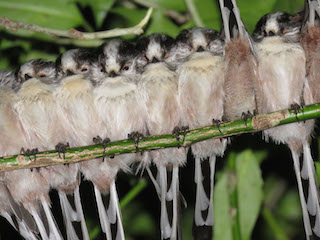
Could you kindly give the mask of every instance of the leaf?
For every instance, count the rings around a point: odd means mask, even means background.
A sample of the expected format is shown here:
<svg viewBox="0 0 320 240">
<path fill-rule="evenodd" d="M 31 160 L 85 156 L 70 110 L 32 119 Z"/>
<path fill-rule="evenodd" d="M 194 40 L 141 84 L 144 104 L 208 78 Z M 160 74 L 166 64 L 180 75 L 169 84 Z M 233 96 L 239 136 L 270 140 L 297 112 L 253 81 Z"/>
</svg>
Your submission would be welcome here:
<svg viewBox="0 0 320 240">
<path fill-rule="evenodd" d="M 94 0 L 96 1 L 88 0 L 79 0 L 79 4 L 83 6 L 83 7 L 88 6 L 90 6 L 93 12 L 95 21 L 98 28 L 100 28 L 109 11 L 115 2 L 115 0 Z"/>
<path fill-rule="evenodd" d="M 242 1 L 237 1 L 238 6 L 240 10 L 241 17 L 249 33 L 253 31 L 255 27 L 256 24 L 262 16 L 272 11 L 277 0 L 267 0 L 269 1 L 263 0 L 254 0 L 256 1 L 248 0 L 240 0 Z"/>
<path fill-rule="evenodd" d="M 230 202 L 228 188 L 228 178 L 226 173 L 223 173 L 223 174 L 217 182 L 217 183 L 214 188 L 214 196 L 213 200 L 214 208 L 214 239 L 232 240 L 232 228 L 230 210 Z"/>
<path fill-rule="evenodd" d="M 204 27 L 206 27 L 214 29 L 218 31 L 220 31 L 221 25 L 220 13 L 220 9 L 218 4 L 216 1 L 208 0 L 192 0 L 194 6 L 196 11 L 196 13 L 201 20 L 201 21 L 204 25 Z"/>
<path fill-rule="evenodd" d="M 0 0 L 0 16 L 5 16 L 13 20 L 18 21 L 29 23 L 33 23 L 37 24 L 41 26 L 59 29 L 68 29 L 80 25 L 83 21 L 82 17 L 76 5 L 72 1 L 58 0 L 53 1 L 51 0 L 27 0 L 29 1 L 21 0 Z"/>
<path fill-rule="evenodd" d="M 111 30 L 111 28 L 124 27 L 132 27 L 136 25 L 142 20 L 146 13 L 146 10 L 135 9 L 131 9 L 123 7 L 115 7 L 110 10 L 111 13 L 115 14 L 117 18 L 112 21 L 108 26 Z"/>
<path fill-rule="evenodd" d="M 149 25 L 146 30 L 146 35 L 148 35 L 154 33 L 164 33 L 174 37 L 178 35 L 180 31 L 179 27 L 178 27 L 168 18 L 167 18 L 161 10 L 158 9 L 154 11 Z"/>
<path fill-rule="evenodd" d="M 276 2 L 273 8 L 273 12 L 280 11 L 285 12 L 294 13 L 302 9 L 304 5 L 304 0 L 281 0 Z"/>
<path fill-rule="evenodd" d="M 236 171 L 238 182 L 237 188 L 238 204 L 238 212 L 240 228 L 241 239 L 245 240 L 250 239 L 251 234 L 259 214 L 260 208 L 263 198 L 263 181 L 261 175 L 261 171 L 257 160 L 254 153 L 250 150 L 247 150 L 237 155 L 236 160 Z"/>
</svg>

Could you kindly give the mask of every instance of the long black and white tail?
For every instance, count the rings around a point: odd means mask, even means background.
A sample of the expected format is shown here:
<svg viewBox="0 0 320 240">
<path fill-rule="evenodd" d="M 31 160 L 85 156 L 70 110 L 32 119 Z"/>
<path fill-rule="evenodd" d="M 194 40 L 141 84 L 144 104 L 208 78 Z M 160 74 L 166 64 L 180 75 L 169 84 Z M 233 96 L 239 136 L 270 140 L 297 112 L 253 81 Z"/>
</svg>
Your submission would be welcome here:
<svg viewBox="0 0 320 240">
<path fill-rule="evenodd" d="M 106 234 L 106 239 L 108 240 L 112 240 L 112 237 L 110 223 L 103 200 L 102 201 L 102 196 L 100 191 L 94 184 L 94 189 L 96 201 L 98 209 L 100 223 L 102 231 Z"/>
<path fill-rule="evenodd" d="M 175 240 L 181 238 L 181 234 L 179 230 L 180 226 L 179 223 L 180 205 L 179 194 L 180 196 L 179 185 L 179 166 L 173 166 L 172 170 L 168 170 L 164 165 L 157 166 L 158 170 L 158 174 L 157 176 L 159 184 L 155 183 L 154 184 L 161 202 L 160 226 L 161 234 L 161 239 L 166 239 Z M 171 178 L 171 183 L 168 190 L 168 184 L 170 177 L 168 174 L 172 173 Z M 168 210 L 171 212 L 169 217 Z M 172 205 L 167 203 L 172 202 Z M 171 224 L 170 221 L 170 216 L 171 217 Z"/>
<path fill-rule="evenodd" d="M 214 156 L 209 157 L 210 171 L 210 199 L 208 198 L 203 185 L 203 177 L 201 165 L 201 159 L 197 157 L 195 159 L 195 174 L 196 192 L 195 215 L 195 225 L 198 226 L 213 226 L 213 194 L 214 180 L 215 168 L 216 156 L 212 155 Z M 207 211 L 207 216 L 205 220 L 204 221 L 202 213 L 203 211 Z"/>
<path fill-rule="evenodd" d="M 303 155 L 299 154 L 291 149 L 296 177 L 297 179 L 300 200 L 302 209 L 304 226 L 307 240 L 319 238 L 320 236 L 320 213 L 319 196 L 315 173 L 314 164 L 311 153 L 309 144 L 305 142 L 303 145 Z M 300 164 L 300 157 L 302 157 L 302 167 Z"/>
<path fill-rule="evenodd" d="M 66 193 L 61 191 L 58 192 L 64 221 L 66 229 L 67 237 L 67 239 L 74 240 L 80 239 L 74 228 L 73 223 L 77 223 L 80 222 L 81 226 L 82 237 L 81 239 L 88 240 L 89 240 L 89 236 L 85 221 L 81 203 L 79 189 L 79 185 L 75 190 L 73 194 L 68 197 Z M 70 198 L 73 203 L 74 207 L 75 205 L 75 211 L 73 208 L 69 200 Z"/>
</svg>

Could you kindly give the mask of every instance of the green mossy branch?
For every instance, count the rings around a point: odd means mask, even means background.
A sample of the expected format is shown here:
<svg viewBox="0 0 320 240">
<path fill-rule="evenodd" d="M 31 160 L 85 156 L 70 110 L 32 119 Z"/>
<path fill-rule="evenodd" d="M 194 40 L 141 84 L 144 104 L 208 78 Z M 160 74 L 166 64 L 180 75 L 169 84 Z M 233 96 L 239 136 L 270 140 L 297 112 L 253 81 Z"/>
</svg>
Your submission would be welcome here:
<svg viewBox="0 0 320 240">
<path fill-rule="evenodd" d="M 216 125 L 207 126 L 200 128 L 187 131 L 185 137 L 181 132 L 179 144 L 176 139 L 172 134 L 153 136 L 148 136 L 139 141 L 138 151 L 145 151 L 171 147 L 183 147 L 187 147 L 194 143 L 214 138 L 220 138 L 249 133 L 257 132 L 274 127 L 299 121 L 303 121 L 320 117 L 320 103 L 305 106 L 303 111 L 296 114 L 293 110 L 284 110 L 272 113 L 265 114 L 261 114 L 247 120 L 247 124 L 241 120 L 223 123 L 220 126 L 220 132 Z M 65 153 L 65 158 L 60 158 L 56 151 L 47 151 L 38 153 L 35 157 L 22 154 L 10 156 L 0 157 L 0 171 L 7 171 L 22 168 L 29 168 L 38 167 L 68 163 L 73 163 L 105 156 L 110 156 L 135 152 L 136 148 L 132 140 L 125 140 L 110 142 L 104 150 L 102 145 L 92 145 L 67 149 Z"/>
</svg>

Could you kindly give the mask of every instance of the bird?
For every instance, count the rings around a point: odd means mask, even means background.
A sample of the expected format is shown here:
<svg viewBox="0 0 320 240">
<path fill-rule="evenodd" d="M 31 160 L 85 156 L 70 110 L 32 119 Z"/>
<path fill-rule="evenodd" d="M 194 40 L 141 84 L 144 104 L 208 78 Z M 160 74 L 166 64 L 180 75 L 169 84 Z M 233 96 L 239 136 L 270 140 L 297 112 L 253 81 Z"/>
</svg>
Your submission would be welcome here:
<svg viewBox="0 0 320 240">
<path fill-rule="evenodd" d="M 15 88 L 17 99 L 12 106 L 24 131 L 26 147 L 33 150 L 21 151 L 29 154 L 36 155 L 39 149 L 42 150 L 52 149 L 54 145 L 51 141 L 51 137 L 54 131 L 59 131 L 59 126 L 55 118 L 54 100 L 52 96 L 53 88 L 52 83 L 55 82 L 55 66 L 53 62 L 45 61 L 41 59 L 35 59 L 27 62 L 20 67 L 17 72 L 17 79 L 18 83 Z M 39 169 L 34 168 L 32 169 L 25 169 L 6 172 L 5 179 L 8 188 L 15 201 L 29 211 L 32 215 L 36 223 L 42 238 L 47 239 L 54 237 L 56 239 L 62 239 L 61 233 L 56 224 L 50 209 L 50 200 L 49 196 L 50 184 L 46 178 L 41 174 Z"/>
<path fill-rule="evenodd" d="M 320 56 L 319 54 L 320 50 L 319 37 L 320 39 L 320 24 L 319 20 L 320 12 L 320 5 L 318 1 L 310 0 L 306 1 L 305 8 L 303 12 L 305 17 L 303 23 L 302 22 L 301 38 L 300 42 L 305 52 L 306 58 L 306 72 L 313 98 L 314 103 L 320 102 L 320 74 L 319 70 Z"/>
<path fill-rule="evenodd" d="M 218 124 L 222 119 L 224 111 L 224 103 L 225 95 L 223 87 L 224 83 L 224 62 L 223 57 L 224 41 L 219 33 L 211 29 L 194 27 L 196 28 L 184 29 L 177 37 L 175 46 L 169 54 L 168 63 L 176 67 L 179 78 L 178 90 L 179 104 L 182 125 L 192 128 L 197 128 L 212 124 L 212 119 Z M 214 173 L 216 156 L 222 156 L 225 150 L 227 142 L 225 138 L 200 142 L 191 145 L 192 152 L 195 158 L 195 172 L 196 194 L 195 213 L 194 220 L 195 226 L 213 226 L 213 207 L 212 205 L 213 195 Z M 203 176 L 201 166 L 201 162 L 209 157 L 210 171 L 210 200 L 207 196 L 203 184 Z M 202 215 L 203 210 L 207 212 L 207 216 L 205 220 Z"/>
<path fill-rule="evenodd" d="M 94 54 L 90 51 L 85 49 L 71 49 L 59 56 L 56 61 L 56 78 L 59 79 L 59 83 L 54 93 L 54 98 L 57 99 L 57 112 L 60 121 L 64 128 L 64 138 L 56 139 L 55 142 L 59 142 L 56 148 L 64 151 L 67 142 L 69 146 L 76 147 L 91 144 L 93 139 L 99 128 L 99 119 L 96 113 L 93 103 L 92 83 L 88 79 L 88 74 Z M 81 234 L 83 239 L 89 239 L 89 234 L 86 225 L 80 197 L 79 187 L 81 179 L 80 173 L 81 163 L 77 163 L 50 167 L 52 171 L 48 171 L 48 175 L 51 179 L 58 191 L 68 239 L 82 239 L 78 235 Z M 79 222 L 81 227 L 81 233 L 77 233 L 73 226 Z"/>
<path fill-rule="evenodd" d="M 174 44 L 174 39 L 165 34 L 153 34 L 138 40 L 137 47 L 139 53 L 138 58 L 139 68 L 142 74 L 138 84 L 138 89 L 141 96 L 141 100 L 146 113 L 146 122 L 147 130 L 150 135 L 158 135 L 172 132 L 176 129 L 178 135 L 180 132 L 180 115 L 178 99 L 178 75 L 169 66 L 165 61 L 169 56 L 167 55 Z M 179 166 L 185 165 L 186 159 L 185 148 L 171 148 L 169 149 L 160 149 L 156 151 L 151 151 L 152 162 L 156 165 L 158 170 L 161 206 L 161 213 L 160 222 L 162 239 L 178 239 L 178 228 Z M 171 215 L 172 217 L 172 224 L 169 222 L 167 210 L 166 200 L 173 201 L 173 207 Z M 173 179 L 168 187 L 167 179 Z M 166 176 L 172 173 L 172 177 Z"/>
<path fill-rule="evenodd" d="M 110 140 L 114 141 L 127 138 L 132 135 L 132 141 L 136 144 L 137 150 L 140 137 L 146 133 L 145 118 L 138 94 L 137 86 L 138 76 L 135 59 L 136 51 L 133 45 L 126 41 L 118 39 L 114 39 L 102 45 L 98 50 L 98 60 L 92 70 L 92 75 L 90 78 L 94 85 L 94 104 L 98 113 L 104 124 L 99 133 L 99 135 L 96 139 L 103 137 L 102 144 L 107 144 Z M 107 214 L 105 214 L 105 207 L 102 201 L 97 202 L 98 206 L 101 225 L 108 221 L 112 224 L 117 224 L 117 238 L 124 239 L 124 232 L 121 219 L 121 214 L 119 206 L 119 201 L 116 189 L 115 180 L 117 172 L 120 170 L 129 171 L 128 165 L 132 163 L 137 159 L 141 158 L 141 153 L 132 153 L 113 157 L 111 158 L 106 156 L 94 174 L 90 172 L 84 176 L 89 175 L 90 178 L 94 177 L 93 181 L 95 186 L 96 200 L 101 199 L 101 193 L 104 195 L 110 191 L 110 199 Z"/>
<path fill-rule="evenodd" d="M 0 137 L 7 140 L 1 143 L 0 148 L 0 156 L 12 155 L 18 153 L 23 145 L 25 147 L 26 140 L 24 131 L 13 108 L 13 104 L 17 101 L 17 97 L 13 88 L 18 84 L 17 77 L 14 71 L 6 70 L 0 72 Z M 14 200 L 6 185 L 5 177 L 5 173 L 0 173 L 0 215 L 7 219 L 7 220 L 25 239 L 35 239 L 38 232 L 38 230 L 32 217 L 25 209 Z"/>
<path fill-rule="evenodd" d="M 224 108 L 224 120 L 229 121 L 244 119 L 246 123 L 247 118 L 257 113 L 256 108 L 255 89 L 254 84 L 257 77 L 257 64 L 254 47 L 250 36 L 246 30 L 244 25 L 240 17 L 240 13 L 235 0 L 231 0 L 230 2 L 233 7 L 232 12 L 227 8 L 224 7 L 224 1 L 220 0 L 220 4 L 226 40 L 224 58 L 225 65 L 224 86 L 225 97 Z M 234 26 L 230 28 L 231 23 L 229 14 L 231 12 L 236 20 Z"/>
<path fill-rule="evenodd" d="M 306 104 L 311 104 L 313 100 L 308 78 L 306 76 L 306 59 L 304 51 L 299 42 L 300 38 L 300 31 L 302 22 L 300 14 L 293 15 L 282 12 L 268 13 L 260 19 L 257 24 L 253 34 L 253 40 L 255 41 L 258 63 L 258 76 L 256 84 L 257 103 L 258 113 L 266 113 L 291 108 L 299 112 L 302 105 Z M 297 180 L 301 206 L 302 206 L 304 225 L 307 239 L 313 239 L 313 237 L 320 237 L 320 218 L 319 197 L 317 187 L 314 165 L 311 153 L 310 146 L 311 135 L 314 127 L 314 120 L 309 120 L 305 122 L 294 123 L 270 129 L 263 132 L 266 140 L 270 137 L 275 143 L 283 143 L 288 145 L 292 155 L 294 168 Z M 307 188 L 303 189 L 302 180 L 307 181 Z M 300 167 L 300 156 L 302 159 L 302 164 Z M 306 193 L 304 196 L 304 189 Z"/>
</svg>

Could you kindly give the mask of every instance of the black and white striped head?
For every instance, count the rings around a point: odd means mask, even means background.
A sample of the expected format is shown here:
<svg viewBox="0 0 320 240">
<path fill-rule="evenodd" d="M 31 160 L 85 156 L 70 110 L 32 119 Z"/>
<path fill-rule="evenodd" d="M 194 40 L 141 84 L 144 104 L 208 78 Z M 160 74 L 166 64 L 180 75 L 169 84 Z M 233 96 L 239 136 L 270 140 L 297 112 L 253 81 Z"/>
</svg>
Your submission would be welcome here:
<svg viewBox="0 0 320 240">
<path fill-rule="evenodd" d="M 253 39 L 256 41 L 260 41 L 264 38 L 271 37 L 283 37 L 286 41 L 291 42 L 296 42 L 299 40 L 300 32 L 302 21 L 301 15 L 298 14 L 294 15 L 282 12 L 277 12 L 275 13 L 269 13 L 264 16 L 259 20 L 253 33 Z"/>
<path fill-rule="evenodd" d="M 216 31 L 212 29 L 195 27 L 196 28 L 190 28 L 184 30 L 177 36 L 175 46 L 170 52 L 168 60 L 171 63 L 185 61 L 187 57 L 196 52 L 200 52 L 205 51 L 209 52 L 215 55 L 222 55 L 224 47 L 224 40 L 221 36 L 221 34 Z"/>
<path fill-rule="evenodd" d="M 124 40 L 116 39 L 117 40 L 112 40 L 104 44 L 99 48 L 98 53 L 98 59 L 96 63 L 95 62 L 93 67 L 91 77 L 90 77 L 94 84 L 99 84 L 104 79 L 108 77 L 111 78 L 119 76 L 123 76 L 137 74 L 136 57 L 137 56 L 135 47 L 130 43 Z"/>
<path fill-rule="evenodd" d="M 67 51 L 61 55 L 59 57 L 56 61 L 56 66 L 57 76 L 58 78 L 65 77 L 77 74 L 86 74 L 88 73 L 92 63 L 94 60 L 95 56 L 91 51 L 84 49 L 73 49 Z"/>
<path fill-rule="evenodd" d="M 19 84 L 21 84 L 26 81 L 32 78 L 38 78 L 42 81 L 48 83 L 53 83 L 57 82 L 56 76 L 56 72 L 55 63 L 50 61 L 46 61 L 42 59 L 35 59 L 27 62 L 20 66 L 16 73 L 17 75 L 17 79 Z"/>
<path fill-rule="evenodd" d="M 140 67 L 145 65 L 154 63 L 163 62 L 169 57 L 169 53 L 172 47 L 174 46 L 175 40 L 169 36 L 164 34 L 153 34 L 151 35 L 143 38 L 139 40 L 137 44 L 138 56 L 138 62 Z"/>
</svg>

